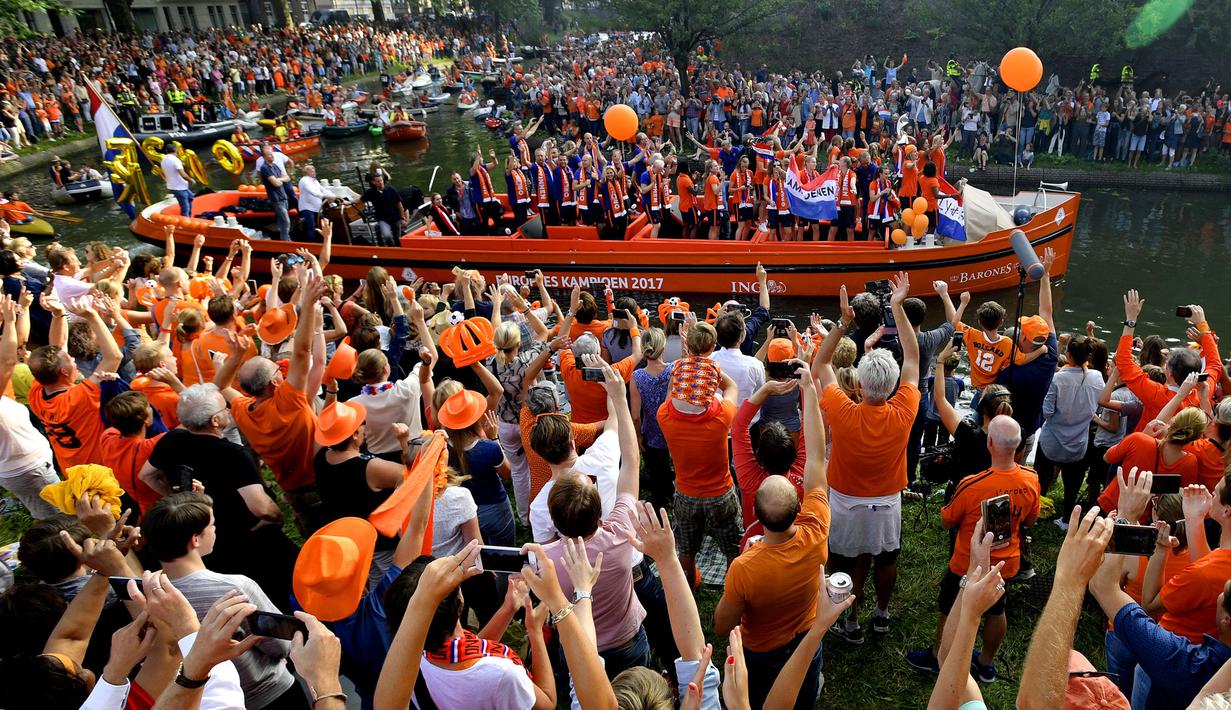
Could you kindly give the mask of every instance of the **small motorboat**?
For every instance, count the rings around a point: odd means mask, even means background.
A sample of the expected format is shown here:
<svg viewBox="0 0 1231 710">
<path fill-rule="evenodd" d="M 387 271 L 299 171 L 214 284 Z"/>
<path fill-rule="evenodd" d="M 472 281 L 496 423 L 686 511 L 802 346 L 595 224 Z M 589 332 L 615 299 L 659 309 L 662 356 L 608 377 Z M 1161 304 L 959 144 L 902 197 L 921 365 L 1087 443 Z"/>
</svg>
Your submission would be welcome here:
<svg viewBox="0 0 1231 710">
<path fill-rule="evenodd" d="M 22 236 L 34 239 L 51 237 L 55 235 L 54 227 L 47 221 L 41 218 L 31 216 L 26 222 L 9 222 L 10 231 L 13 236 Z"/>
<path fill-rule="evenodd" d="M 147 138 L 154 137 L 160 138 L 165 143 L 177 141 L 187 147 L 211 144 L 218 139 L 229 138 L 237 126 L 249 130 L 255 130 L 258 124 L 243 120 L 229 120 L 197 124 L 185 131 L 180 128 L 174 116 L 169 113 L 145 114 L 139 117 L 136 131 L 132 135 L 137 144 L 144 142 Z"/>
<path fill-rule="evenodd" d="M 472 117 L 474 120 L 479 121 L 483 120 L 493 113 L 495 104 L 494 100 L 488 99 L 484 107 L 478 109 L 473 112 Z"/>
<path fill-rule="evenodd" d="M 428 87 L 433 83 L 431 77 L 426 74 L 420 74 L 415 76 L 411 82 L 411 86 L 415 89 L 420 89 Z"/>
<path fill-rule="evenodd" d="M 372 127 L 371 123 L 365 120 L 356 120 L 344 125 L 330 125 L 324 126 L 321 130 L 322 137 L 331 139 L 342 138 L 360 134 L 368 131 Z"/>
<path fill-rule="evenodd" d="M 320 110 L 308 109 L 292 109 L 287 112 L 287 117 L 293 117 L 298 120 L 304 131 L 316 131 L 327 125 L 332 118 L 332 116 Z"/>
<path fill-rule="evenodd" d="M 440 93 L 442 94 L 429 95 L 426 100 L 432 105 L 439 105 L 448 103 L 454 100 L 454 95 L 447 93 Z"/>
<path fill-rule="evenodd" d="M 427 124 L 417 121 L 396 121 L 385 126 L 384 133 L 386 141 L 391 142 L 400 142 L 416 140 L 424 138 L 427 132 Z"/>
<path fill-rule="evenodd" d="M 51 192 L 52 201 L 58 204 L 70 204 L 85 203 L 113 197 L 113 187 L 109 180 L 103 179 L 101 180 L 83 180 L 68 183 L 62 186 L 52 187 Z"/>
<path fill-rule="evenodd" d="M 264 145 L 272 145 L 275 152 L 280 152 L 291 155 L 320 147 L 321 134 L 315 134 L 303 135 L 297 138 L 280 141 L 270 140 L 245 144 L 237 146 L 244 160 L 249 162 L 257 160 L 261 155 L 261 151 Z"/>
<path fill-rule="evenodd" d="M 492 64 L 515 64 L 524 61 L 524 57 L 514 55 L 516 56 L 502 57 L 496 57 L 492 58 Z"/>
<path fill-rule="evenodd" d="M 484 120 L 484 125 L 489 129 L 496 131 L 503 131 L 508 125 L 508 120 L 493 116 L 489 116 Z"/>
<path fill-rule="evenodd" d="M 475 109 L 480 105 L 477 97 L 472 100 L 467 102 L 463 102 L 459 100 L 456 106 L 459 111 L 467 111 Z"/>
</svg>

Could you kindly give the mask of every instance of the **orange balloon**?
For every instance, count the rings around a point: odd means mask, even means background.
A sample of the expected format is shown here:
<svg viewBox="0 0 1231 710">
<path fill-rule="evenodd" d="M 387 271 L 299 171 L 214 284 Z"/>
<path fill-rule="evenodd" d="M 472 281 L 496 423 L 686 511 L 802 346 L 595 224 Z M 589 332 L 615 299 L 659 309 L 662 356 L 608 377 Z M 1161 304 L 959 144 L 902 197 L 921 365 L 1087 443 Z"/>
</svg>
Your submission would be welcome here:
<svg viewBox="0 0 1231 710">
<path fill-rule="evenodd" d="M 609 135 L 619 141 L 629 141 L 635 137 L 638 127 L 638 118 L 636 113 L 629 105 L 618 104 L 609 108 L 604 115 L 604 125 Z"/>
<path fill-rule="evenodd" d="M 928 205 L 927 200 L 921 196 L 915 198 L 912 204 L 913 209 L 916 214 L 921 214 L 927 212 Z"/>
<path fill-rule="evenodd" d="M 1040 83 L 1043 72 L 1043 66 L 1041 61 L 1034 51 L 1026 47 L 1017 47 L 1008 51 L 1001 60 L 1000 71 L 1002 79 L 1006 85 L 1015 90 L 1023 92 L 1029 91 Z"/>
<path fill-rule="evenodd" d="M 908 207 L 901 212 L 901 219 L 904 224 L 909 227 L 915 220 L 915 209 Z"/>
<path fill-rule="evenodd" d="M 907 238 L 905 231 L 901 229 L 894 229 L 891 233 L 891 240 L 894 244 L 900 246 L 906 244 Z"/>
<path fill-rule="evenodd" d="M 911 232 L 914 237 L 918 238 L 922 237 L 926 234 L 928 227 L 928 219 L 926 215 L 917 215 L 914 220 L 911 226 Z"/>
</svg>

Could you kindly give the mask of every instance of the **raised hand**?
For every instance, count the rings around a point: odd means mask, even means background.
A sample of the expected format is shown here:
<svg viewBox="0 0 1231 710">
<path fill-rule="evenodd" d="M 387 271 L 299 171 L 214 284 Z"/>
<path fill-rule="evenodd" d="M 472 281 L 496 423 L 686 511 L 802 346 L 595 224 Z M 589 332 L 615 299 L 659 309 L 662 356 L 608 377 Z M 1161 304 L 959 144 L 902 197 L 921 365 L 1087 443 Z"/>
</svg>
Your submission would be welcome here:
<svg viewBox="0 0 1231 710">
<path fill-rule="evenodd" d="M 575 590 L 584 591 L 592 591 L 601 571 L 604 554 L 600 552 L 592 565 L 588 560 L 584 539 L 580 537 L 574 538 L 563 538 L 564 554 L 561 561 L 564 568 L 573 584 Z"/>
<path fill-rule="evenodd" d="M 1080 506 L 1076 506 L 1071 514 L 1067 533 L 1057 558 L 1056 569 L 1056 578 L 1074 580 L 1086 584 L 1097 570 L 1112 534 L 1114 523 L 1110 518 L 1099 517 L 1099 506 L 1094 506 L 1082 518 Z"/>
<path fill-rule="evenodd" d="M 1204 486 L 1197 484 L 1192 484 L 1185 487 L 1182 491 L 1183 501 L 1182 505 L 1185 521 L 1195 521 L 1199 522 L 1205 518 L 1213 503 L 1213 496 Z"/>
<path fill-rule="evenodd" d="M 1124 305 L 1125 319 L 1131 321 L 1136 321 L 1141 313 L 1145 300 L 1141 298 L 1135 289 L 1130 289 L 1126 294 L 1124 298 Z"/>
</svg>

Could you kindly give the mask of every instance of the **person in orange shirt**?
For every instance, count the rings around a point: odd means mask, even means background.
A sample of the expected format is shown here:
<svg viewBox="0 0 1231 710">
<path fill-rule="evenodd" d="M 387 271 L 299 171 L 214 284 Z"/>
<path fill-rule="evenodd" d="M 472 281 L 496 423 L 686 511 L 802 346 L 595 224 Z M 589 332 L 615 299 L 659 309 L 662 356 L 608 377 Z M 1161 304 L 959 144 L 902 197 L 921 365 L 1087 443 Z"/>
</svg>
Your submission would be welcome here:
<svg viewBox="0 0 1231 710">
<path fill-rule="evenodd" d="M 919 194 L 918 177 L 918 159 L 916 146 L 908 144 L 903 149 L 904 153 L 902 158 L 901 169 L 902 175 L 898 193 L 901 200 L 906 204 L 913 200 Z"/>
<path fill-rule="evenodd" d="M 1103 460 L 1110 464 L 1118 464 L 1121 471 L 1152 471 L 1155 475 L 1164 474 L 1180 475 L 1183 486 L 1198 484 L 1199 461 L 1196 455 L 1184 449 L 1201 437 L 1208 423 L 1203 411 L 1195 407 L 1189 407 L 1177 414 L 1167 426 L 1161 440 L 1145 432 L 1132 433 L 1106 452 Z M 1102 510 L 1115 510 L 1119 492 L 1120 475 L 1116 475 L 1097 499 Z M 1143 521 L 1149 523 L 1148 517 Z"/>
<path fill-rule="evenodd" d="M 976 396 L 987 386 L 995 383 L 999 374 L 1008 364 L 1013 342 L 1010 338 L 1000 334 L 999 330 L 1004 324 L 1005 308 L 995 301 L 989 301 L 980 305 L 976 312 L 976 317 L 979 325 L 978 329 L 960 322 L 960 314 L 957 330 L 963 334 L 963 342 L 969 353 L 972 386 L 976 391 Z M 972 408 L 977 407 L 977 401 L 973 401 Z M 964 302 L 961 307 L 962 312 L 966 306 Z"/>
<path fill-rule="evenodd" d="M 65 350 L 68 330 L 67 317 L 63 312 L 55 313 L 48 337 L 51 344 L 37 348 L 29 357 L 28 364 L 35 381 L 28 394 L 28 403 L 33 414 L 41 421 L 61 470 L 84 464 L 99 463 L 102 459 L 100 446 L 103 427 L 100 410 L 101 400 L 100 383 L 104 374 L 116 372 L 122 363 L 122 353 L 99 314 L 91 306 L 73 307 L 73 313 L 87 322 L 101 355 L 100 363 L 90 376 L 78 382 L 79 375 L 75 361 Z"/>
<path fill-rule="evenodd" d="M 180 426 L 177 411 L 180 392 L 185 386 L 176 375 L 178 362 L 172 350 L 162 342 L 148 342 L 139 346 L 133 351 L 132 358 L 133 366 L 139 374 L 130 385 L 131 389 L 144 395 L 149 403 L 158 413 L 168 430 Z"/>
<path fill-rule="evenodd" d="M 935 672 L 939 670 L 935 652 L 939 646 L 947 618 L 958 594 L 962 577 L 971 566 L 972 538 L 987 531 L 987 522 L 983 517 L 982 502 L 1003 495 L 1009 496 L 1010 508 L 1009 539 L 1006 544 L 990 549 L 990 564 L 1004 563 L 1000 573 L 1005 579 L 1016 575 L 1020 569 L 1021 527 L 1033 525 L 1039 514 L 1041 498 L 1038 477 L 1033 471 L 1016 463 L 1014 457 L 1021 440 L 1021 427 L 1011 416 L 997 415 L 988 426 L 988 446 L 992 459 L 991 469 L 963 478 L 957 485 L 950 501 L 941 510 L 942 525 L 949 529 L 958 528 L 954 549 L 940 585 L 938 603 L 940 614 L 934 647 L 908 654 L 908 662 L 914 666 Z M 978 680 L 990 683 L 996 676 L 994 658 L 1008 631 L 1003 596 L 987 612 L 982 636 L 983 645 L 975 666 Z"/>
<path fill-rule="evenodd" d="M 946 153 L 958 133 L 953 130 L 946 141 L 940 134 L 933 137 L 930 154 L 930 162 L 937 167 L 936 176 L 943 179 L 945 175 L 947 159 Z"/>
<path fill-rule="evenodd" d="M 710 159 L 702 202 L 705 213 L 705 221 L 709 226 L 708 240 L 718 240 L 727 217 L 721 184 L 722 168 L 720 162 Z"/>
<path fill-rule="evenodd" d="M 927 203 L 927 209 L 926 213 L 929 223 L 929 232 L 934 232 L 938 224 L 938 207 L 940 199 L 958 196 L 958 192 L 950 193 L 941 192 L 937 164 L 929 162 L 923 166 L 923 176 L 920 180 L 919 187 L 921 193 Z"/>
<path fill-rule="evenodd" d="M 138 519 L 141 512 L 148 511 L 162 496 L 138 476 L 163 433 L 149 438 L 149 429 L 153 422 L 153 413 L 149 400 L 140 392 L 130 391 L 121 393 L 106 403 L 105 414 L 109 427 L 103 431 L 101 442 L 101 464 L 111 469 L 121 487 L 139 506 Z"/>
<path fill-rule="evenodd" d="M 814 571 L 828 561 L 827 546 L 830 520 L 826 474 L 824 425 L 821 419 L 816 388 L 808 368 L 799 360 L 792 361 L 800 366 L 804 447 L 807 452 L 803 469 L 803 499 L 790 479 L 779 474 L 766 477 L 755 493 L 756 518 L 764 531 L 762 539 L 748 547 L 731 565 L 725 578 L 724 593 L 714 612 L 715 631 L 720 637 L 740 625 L 746 661 L 749 667 L 749 698 L 751 707 L 761 707 L 797 641 L 816 621 L 818 599 L 823 582 Z M 798 708 L 815 708 L 819 691 L 821 654 L 818 646 L 811 661 L 795 703 Z"/>
<path fill-rule="evenodd" d="M 154 304 L 152 311 L 155 322 L 161 324 L 166 322 L 168 308 L 172 307 L 174 312 L 189 309 L 200 311 L 204 316 L 204 311 L 198 302 L 189 295 L 189 278 L 187 272 L 179 267 L 172 266 L 161 270 L 157 280 L 163 291 L 163 297 Z M 199 249 L 194 248 L 194 254 L 199 253 Z M 190 263 L 195 263 L 195 259 L 190 259 Z"/>
<path fill-rule="evenodd" d="M 674 516 L 677 527 L 679 557 L 687 579 L 695 580 L 696 570 L 695 557 L 700 551 L 704 535 L 708 532 L 726 558 L 729 567 L 739 554 L 738 545 L 743 531 L 738 492 L 732 481 L 729 465 L 729 432 L 736 413 L 737 384 L 709 357 L 694 355 L 675 361 L 666 401 L 658 408 L 657 419 L 676 470 Z"/>
<path fill-rule="evenodd" d="M 681 167 L 676 178 L 676 190 L 678 194 L 678 208 L 684 223 L 683 238 L 694 238 L 698 221 L 697 199 L 694 191 L 695 180 L 699 178 L 699 174 L 691 174 Z"/>
<path fill-rule="evenodd" d="M 859 199 L 856 173 L 850 169 L 850 157 L 843 156 L 838 160 L 839 168 L 837 179 L 837 196 L 838 214 L 837 219 L 831 222 L 828 231 L 826 241 L 835 241 L 840 229 L 843 233 L 843 240 L 847 241 L 847 232 L 851 234 L 850 240 L 855 239 L 855 227 L 859 212 Z"/>
<path fill-rule="evenodd" d="M 840 291 L 841 318 L 825 338 L 816 357 L 816 377 L 822 390 L 821 408 L 833 434 L 829 470 L 832 522 L 829 551 L 832 570 L 851 574 L 856 602 L 845 621 L 836 624 L 831 632 L 852 643 L 861 643 L 864 636 L 856 614 L 864 596 L 863 585 L 875 562 L 876 607 L 872 621 L 873 630 L 883 634 L 889 630 L 889 605 L 896 583 L 896 563 L 901 541 L 901 491 L 907 486 L 906 453 L 909 434 L 919 408 L 919 346 L 914 328 L 903 328 L 899 334 L 903 362 L 900 367 L 888 350 L 878 349 L 866 354 L 858 363 L 860 402 L 856 403 L 840 387 L 831 362 L 839 341 L 853 328 L 855 316 L 844 286 Z M 910 287 L 908 275 L 904 271 L 892 279 L 891 306 L 897 323 L 908 323 L 903 305 Z"/>
<path fill-rule="evenodd" d="M 223 392 L 235 423 L 250 445 L 272 470 L 303 534 L 310 534 L 320 525 L 320 499 L 316 492 L 313 459 L 318 447 L 315 442 L 316 417 L 308 396 L 319 389 L 325 363 L 311 366 L 314 339 L 323 339 L 318 302 L 325 291 L 324 280 L 309 270 L 300 285 L 298 309 L 299 314 L 294 331 L 289 365 L 285 377 L 279 365 L 264 357 L 255 357 L 242 361 L 250 344 L 245 336 L 227 335 L 229 354 L 213 380 Z M 236 375 L 244 395 L 230 386 Z M 317 346 L 323 350 L 323 342 Z"/>
<path fill-rule="evenodd" d="M 1160 598 L 1164 612 L 1159 624 L 1163 629 L 1187 638 L 1191 643 L 1202 644 L 1205 634 L 1216 635 L 1221 631 L 1216 627 L 1215 612 L 1224 587 L 1231 578 L 1231 531 L 1231 492 L 1224 477 L 1217 485 L 1212 494 L 1203 487 L 1193 486 L 1184 489 L 1184 524 L 1191 564 L 1161 585 L 1162 565 L 1151 560 L 1143 587 L 1147 598 L 1152 590 L 1161 587 Z M 1204 521 L 1207 516 L 1218 524 L 1221 532 L 1219 548 L 1210 550 L 1204 530 Z M 1162 555 L 1174 544 L 1167 528 L 1161 527 L 1155 557 Z"/>
<path fill-rule="evenodd" d="M 607 419 L 607 399 L 601 381 L 586 379 L 586 372 L 593 370 L 578 364 L 586 354 L 599 355 L 602 349 L 597 335 L 587 331 L 573 341 L 571 348 L 562 350 L 560 354 L 560 370 L 572 407 L 572 421 L 581 424 L 594 423 Z M 632 372 L 641 360 L 642 350 L 640 330 L 634 321 L 625 325 L 632 340 L 632 354 L 611 365 L 626 381 L 631 379 Z"/>
<path fill-rule="evenodd" d="M 1116 350 L 1115 362 L 1120 379 L 1142 403 L 1142 412 L 1135 431 L 1141 431 L 1170 401 L 1174 392 L 1190 373 L 1206 371 L 1209 382 L 1221 382 L 1223 372 L 1218 347 L 1201 306 L 1190 303 L 1191 314 L 1188 319 L 1200 333 L 1200 354 L 1188 348 L 1171 348 L 1164 368 L 1167 378 L 1166 385 L 1150 381 L 1139 363 L 1133 358 L 1132 345 L 1137 319 L 1141 313 L 1144 302 L 1135 289 L 1127 293 L 1124 300 L 1125 308 L 1124 328 Z M 1199 406 L 1195 391 L 1190 393 L 1182 406 Z"/>
</svg>

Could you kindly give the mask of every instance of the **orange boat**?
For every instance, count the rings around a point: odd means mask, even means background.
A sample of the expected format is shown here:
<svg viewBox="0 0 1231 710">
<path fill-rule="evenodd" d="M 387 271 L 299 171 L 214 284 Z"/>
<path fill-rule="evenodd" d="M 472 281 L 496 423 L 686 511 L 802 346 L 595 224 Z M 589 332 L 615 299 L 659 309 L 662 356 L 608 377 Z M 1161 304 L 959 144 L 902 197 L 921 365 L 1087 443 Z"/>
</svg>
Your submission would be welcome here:
<svg viewBox="0 0 1231 710">
<path fill-rule="evenodd" d="M 453 280 L 453 266 L 478 270 L 490 280 L 504 272 L 520 284 L 527 269 L 541 268 L 551 289 L 604 284 L 615 290 L 656 292 L 670 295 L 690 293 L 751 294 L 759 289 L 754 273 L 758 261 L 772 274 L 768 285 L 774 295 L 835 297 L 840 286 L 860 287 L 867 281 L 886 278 L 902 269 L 911 273 L 912 294 L 930 295 L 933 280 L 946 280 L 954 291 L 983 291 L 1008 288 L 1017 285 L 1019 262 L 1010 244 L 1010 228 L 993 231 L 977 241 L 939 245 L 918 244 L 897 248 L 883 242 L 767 242 L 768 233 L 758 231 L 751 241 L 717 241 L 663 237 L 671 231 L 665 224 L 659 238 L 651 238 L 648 219 L 640 214 L 631 223 L 622 240 L 601 240 L 595 227 L 543 227 L 537 218 L 515 226 L 504 195 L 498 196 L 506 209 L 498 235 L 443 237 L 422 222 L 401 237 L 398 246 L 372 246 L 356 235 L 368 232 L 353 210 L 343 221 L 353 218 L 344 230 L 336 227 L 330 271 L 350 280 L 363 278 L 371 266 L 382 265 L 402 281 L 419 277 L 438 282 Z M 1073 192 L 1042 190 L 997 200 L 1010 210 L 1025 204 L 1033 215 L 1021 228 L 1040 257 L 1047 246 L 1056 251 L 1055 275 L 1066 272 L 1081 195 Z M 262 238 L 275 216 L 271 213 L 246 212 L 238 220 L 246 232 L 196 219 L 176 230 L 175 237 L 187 253 L 198 233 L 206 237 L 204 253 L 224 255 L 233 239 L 246 235 L 253 239 L 255 266 L 266 269 L 270 258 L 303 246 L 315 250 L 314 244 Z M 140 240 L 157 245 L 164 244 L 163 223 L 179 219 L 175 199 L 169 198 L 143 209 L 130 227 Z M 248 191 L 224 191 L 198 196 L 193 203 L 197 213 L 220 211 L 253 194 Z"/>
<path fill-rule="evenodd" d="M 384 135 L 387 142 L 400 142 L 416 140 L 426 137 L 427 127 L 425 123 L 417 121 L 396 121 L 384 127 Z"/>
<path fill-rule="evenodd" d="M 236 146 L 245 161 L 256 161 L 260 156 L 263 145 L 272 145 L 275 151 L 290 155 L 305 152 L 312 149 L 319 148 L 320 142 L 320 134 L 312 134 L 293 139 L 279 141 L 273 140 L 249 143 Z"/>
</svg>

